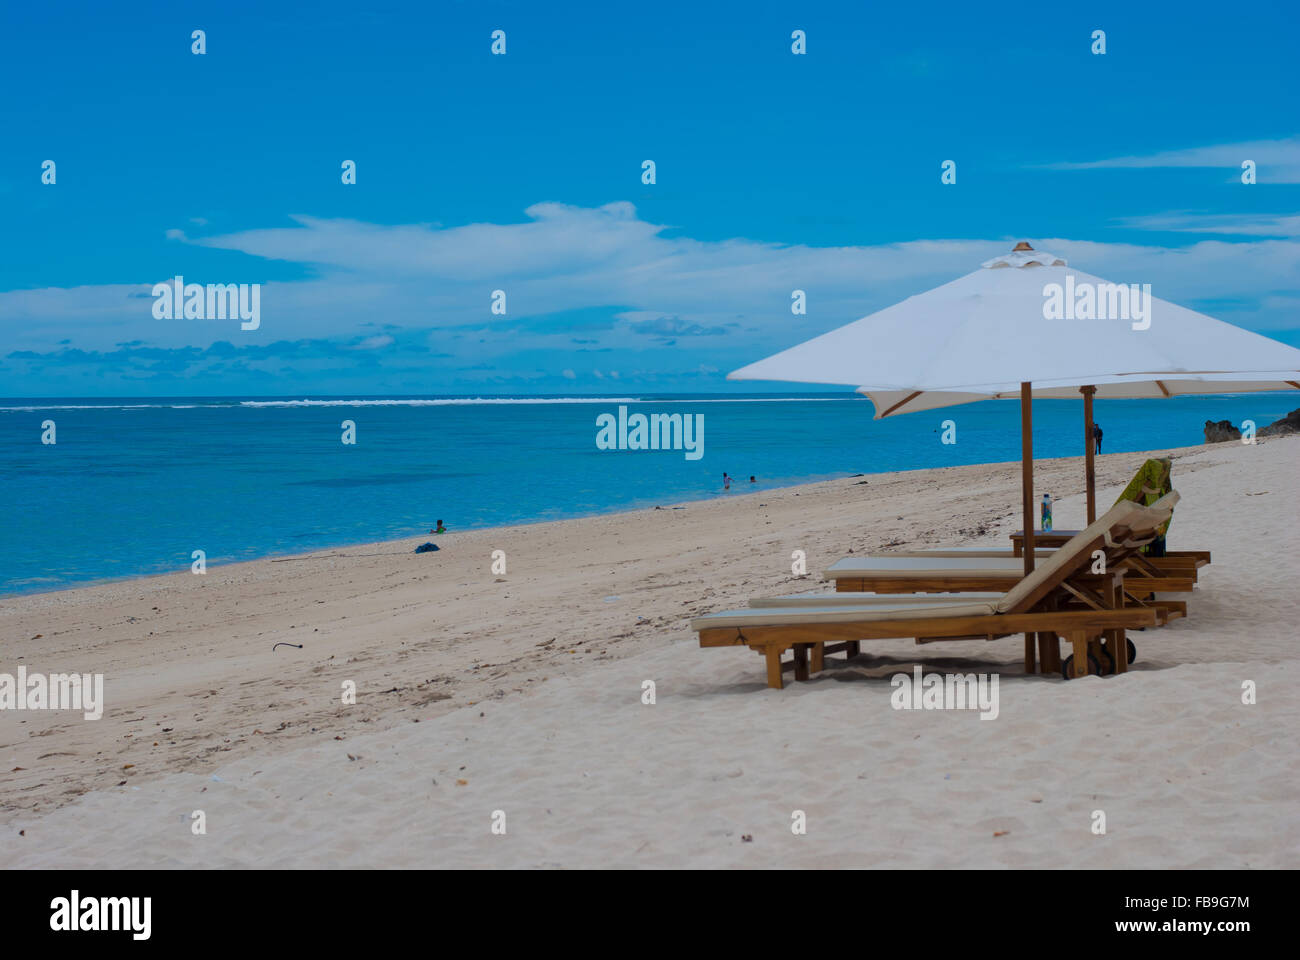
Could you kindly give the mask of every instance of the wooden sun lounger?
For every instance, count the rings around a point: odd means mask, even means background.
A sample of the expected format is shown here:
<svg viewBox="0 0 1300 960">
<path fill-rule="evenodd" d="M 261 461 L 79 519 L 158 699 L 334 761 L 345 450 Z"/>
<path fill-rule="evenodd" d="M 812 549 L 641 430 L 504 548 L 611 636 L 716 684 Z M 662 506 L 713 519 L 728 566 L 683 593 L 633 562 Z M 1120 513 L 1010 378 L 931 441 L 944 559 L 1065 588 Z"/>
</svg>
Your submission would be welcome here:
<svg viewBox="0 0 1300 960">
<path fill-rule="evenodd" d="M 920 561 L 918 566 L 906 567 L 888 558 L 876 556 L 841 560 L 824 571 L 824 576 L 834 582 L 836 591 L 879 594 L 920 592 L 961 593 L 973 591 L 1006 592 L 1013 588 L 1023 574 L 1023 561 L 1011 559 L 1005 562 L 993 558 L 979 563 L 939 559 L 928 564 L 923 558 L 899 558 Z M 1193 591 L 1197 580 L 1190 572 L 1172 575 L 1153 569 L 1125 579 L 1124 588 L 1134 599 L 1150 599 L 1155 593 L 1180 593 Z"/>
<path fill-rule="evenodd" d="M 1014 554 L 1010 549 L 953 547 L 915 550 L 892 550 L 869 556 L 876 558 L 902 558 L 934 561 L 933 567 L 946 566 L 938 561 L 944 560 L 982 560 L 1019 561 L 1007 565 L 1007 569 L 1023 570 L 1023 554 Z M 1131 558 L 1140 574 L 1151 576 L 1190 579 L 1194 585 L 1198 580 L 1198 568 L 1204 563 L 1199 563 L 1192 557 L 1173 556 L 1154 558 L 1137 553 Z M 1050 556 L 1057 548 L 1035 548 L 1035 557 L 1039 559 Z"/>
<path fill-rule="evenodd" d="M 783 687 L 782 672 L 793 668 L 797 681 L 822 668 L 825 654 L 842 651 L 851 658 L 859 654 L 861 640 L 911 637 L 919 643 L 963 639 L 994 639 L 1020 633 L 1026 634 L 1026 673 L 1034 672 L 1033 648 L 1028 638 L 1038 637 L 1045 668 L 1053 645 L 1044 638 L 1065 638 L 1073 646 L 1073 676 L 1089 672 L 1089 656 L 1101 662 L 1103 639 L 1117 673 L 1128 670 L 1126 630 L 1157 626 L 1165 618 L 1160 609 L 1149 606 L 1126 607 L 1123 582 L 1131 569 L 1124 565 L 1108 566 L 1106 574 L 1091 574 L 1094 549 L 1137 549 L 1151 540 L 1163 516 L 1139 506 L 1111 516 L 1109 526 L 1099 523 L 1052 555 L 998 599 L 962 597 L 919 602 L 914 598 L 880 598 L 869 603 L 809 605 L 759 606 L 702 616 L 690 622 L 702 647 L 743 645 L 765 655 L 769 687 Z M 1061 602 L 1063 590 L 1086 609 L 1052 609 Z M 957 576 L 974 581 L 984 574 L 979 567 L 967 567 Z M 791 664 L 782 664 L 785 651 L 793 653 Z"/>
<path fill-rule="evenodd" d="M 809 592 L 805 593 L 759 598 L 751 598 L 749 602 L 750 607 L 817 606 L 846 606 L 878 604 L 946 604 L 968 602 L 997 602 L 1005 593 L 994 592 L 884 594 L 849 593 L 845 592 Z"/>
<path fill-rule="evenodd" d="M 1126 550 L 1120 555 L 1108 555 L 1108 562 L 1124 562 L 1133 567 L 1136 576 L 1128 582 L 1134 591 L 1146 587 L 1140 578 L 1168 578 L 1161 588 L 1166 592 L 1183 591 L 1181 581 L 1190 580 L 1194 585 L 1198 578 L 1198 567 L 1208 562 L 1208 553 L 1191 551 L 1159 557 L 1149 557 L 1136 550 Z M 901 558 L 932 561 L 934 569 L 964 565 L 974 570 L 980 560 L 987 561 L 986 569 L 994 569 L 998 562 L 1009 570 L 1015 570 L 1014 558 L 1023 558 L 1023 537 L 1019 551 L 982 547 L 961 547 L 890 551 L 866 559 Z M 1141 516 L 1132 509 L 1145 509 L 1168 519 L 1180 498 L 1176 491 L 1171 491 L 1155 503 L 1146 507 L 1131 501 L 1120 501 L 1086 531 L 1075 531 L 1066 539 L 1060 540 L 1068 531 L 1054 531 L 1051 540 L 1052 546 L 1035 545 L 1035 558 L 1048 556 L 1075 537 L 1099 528 L 1107 528 L 1127 517 Z M 844 563 L 847 570 L 869 565 L 852 563 L 863 558 L 848 558 Z M 1151 590 L 1138 595 L 1152 596 L 1155 591 Z M 949 565 L 949 560 L 961 562 Z"/>
<path fill-rule="evenodd" d="M 937 610 L 944 606 L 972 602 L 998 602 L 1006 594 L 989 592 L 952 593 L 888 594 L 817 591 L 772 597 L 750 598 L 749 607 L 795 607 L 843 609 L 853 607 L 879 608 L 885 606 L 915 606 L 928 604 Z M 1126 596 L 1125 606 L 1147 606 L 1157 610 L 1157 626 L 1163 626 L 1171 620 L 1186 617 L 1186 602 L 1168 600 L 1134 601 Z M 1096 609 L 1104 606 L 1099 596 L 1094 607 L 1066 590 L 1058 596 L 1057 609 Z"/>
<path fill-rule="evenodd" d="M 878 555 L 906 557 L 976 558 L 997 559 L 1023 558 L 1023 548 L 1018 552 L 1012 549 L 987 546 L 954 546 L 916 549 L 887 550 Z M 1170 551 L 1163 557 L 1147 557 L 1154 563 L 1159 564 L 1168 561 L 1170 565 L 1195 569 L 1208 564 L 1209 551 Z M 1065 542 L 1084 531 L 1074 531 L 1065 541 L 1055 546 L 1047 547 L 1036 545 L 1035 552 L 1036 558 L 1049 556 Z"/>
<path fill-rule="evenodd" d="M 986 558 L 1005 559 L 1014 557 L 1011 549 L 985 546 L 955 546 L 951 547 L 920 548 L 916 549 L 885 549 L 879 555 L 915 558 L 933 557 L 944 558 Z M 1053 554 L 1058 547 L 1044 547 L 1040 545 L 1035 548 L 1035 557 L 1045 557 Z"/>
<path fill-rule="evenodd" d="M 843 558 L 824 571 L 824 576 L 834 582 L 837 591 L 860 593 L 1011 591 L 1023 574 L 1023 558 L 970 556 L 954 557 L 933 556 L 922 552 L 906 552 Z M 1197 579 L 1194 567 L 1163 569 L 1141 554 L 1140 549 L 1154 537 L 1154 529 L 1168 517 L 1168 511 L 1145 507 L 1124 500 L 1045 559 L 1050 563 L 1061 550 L 1076 549 L 1081 543 L 1099 541 L 1091 548 L 1103 550 L 1107 568 L 1126 566 L 1131 574 L 1124 582 L 1124 590 L 1135 599 L 1150 599 L 1157 593 L 1192 592 Z M 1143 537 L 1134 540 L 1133 526 L 1146 527 Z"/>
<path fill-rule="evenodd" d="M 1145 557 L 1149 562 L 1161 570 L 1181 571 L 1190 566 L 1193 571 L 1211 563 L 1211 552 L 1195 550 L 1167 550 L 1162 557 Z M 1041 548 L 1056 549 L 1083 531 L 1071 530 L 1036 531 L 1034 535 L 1036 556 Z M 1173 511 L 1181 496 L 1174 489 L 1149 506 L 1153 509 Z M 1013 556 L 1023 558 L 1025 530 L 1015 530 L 1010 536 Z"/>
<path fill-rule="evenodd" d="M 1040 531 L 1036 530 L 1034 535 L 1036 555 L 1040 555 L 1045 547 L 1049 550 L 1057 548 L 1082 531 L 1074 530 L 1064 530 Z M 1155 557 L 1149 558 L 1154 562 L 1183 560 L 1190 563 L 1197 568 L 1211 564 L 1212 558 L 1211 551 L 1199 550 L 1167 550 L 1163 557 Z M 1023 558 L 1024 538 L 1024 530 L 1016 530 L 1009 535 L 1012 542 L 1011 555 Z"/>
<path fill-rule="evenodd" d="M 766 657 L 768 687 L 783 688 L 783 671 L 794 670 L 796 680 L 808 680 L 810 673 L 822 670 L 825 655 L 844 651 L 849 658 L 859 655 L 862 640 L 913 637 L 919 644 L 943 640 L 976 639 L 992 640 L 1020 633 L 1057 635 L 1072 644 L 1074 676 L 1085 674 L 1088 656 L 1098 657 L 1104 632 L 1155 626 L 1158 612 L 1150 607 L 1095 611 L 1053 611 L 1022 613 L 999 613 L 992 604 L 940 604 L 920 607 L 760 607 L 709 615 L 692 620 L 691 628 L 699 633 L 700 647 L 747 646 Z M 1122 641 L 1116 647 L 1119 663 L 1125 656 Z M 793 660 L 783 664 L 784 652 L 791 651 Z"/>
</svg>

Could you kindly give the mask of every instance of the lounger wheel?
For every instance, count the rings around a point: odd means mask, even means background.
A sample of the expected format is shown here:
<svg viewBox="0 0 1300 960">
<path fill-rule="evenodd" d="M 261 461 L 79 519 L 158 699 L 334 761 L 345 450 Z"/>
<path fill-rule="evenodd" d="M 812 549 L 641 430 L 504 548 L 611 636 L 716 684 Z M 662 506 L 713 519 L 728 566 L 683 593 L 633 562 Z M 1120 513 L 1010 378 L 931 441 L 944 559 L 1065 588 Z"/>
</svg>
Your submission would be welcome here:
<svg viewBox="0 0 1300 960">
<path fill-rule="evenodd" d="M 1101 646 L 1103 675 L 1109 676 L 1115 673 L 1115 662 L 1108 646 Z M 1136 656 L 1136 647 L 1134 643 L 1131 639 L 1126 638 L 1127 658 L 1127 662 L 1130 666 L 1135 662 Z"/>
<path fill-rule="evenodd" d="M 1096 657 L 1088 653 L 1087 660 L 1087 675 L 1099 676 L 1102 675 L 1101 666 Z M 1073 653 L 1062 662 L 1062 674 L 1064 679 L 1069 680 L 1073 678 Z"/>
</svg>

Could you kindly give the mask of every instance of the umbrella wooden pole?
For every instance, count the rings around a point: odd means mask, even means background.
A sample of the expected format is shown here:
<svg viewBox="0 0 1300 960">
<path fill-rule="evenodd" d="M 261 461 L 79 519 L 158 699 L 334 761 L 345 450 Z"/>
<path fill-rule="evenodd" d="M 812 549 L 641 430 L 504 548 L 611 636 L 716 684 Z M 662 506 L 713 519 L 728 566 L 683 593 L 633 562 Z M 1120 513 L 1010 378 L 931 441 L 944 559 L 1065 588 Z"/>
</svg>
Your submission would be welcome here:
<svg viewBox="0 0 1300 960">
<path fill-rule="evenodd" d="M 1032 445 L 1032 391 L 1030 382 L 1021 382 L 1022 476 L 1022 502 L 1024 526 L 1024 571 L 1026 576 L 1034 570 L 1035 545 L 1033 508 Z M 1035 634 L 1027 633 L 1024 638 L 1024 655 L 1025 673 L 1030 674 L 1035 673 Z"/>
<path fill-rule="evenodd" d="M 1091 525 L 1096 518 L 1095 473 L 1095 443 L 1093 435 L 1094 424 L 1093 417 L 1093 398 L 1096 391 L 1095 386 L 1084 386 L 1079 388 L 1084 398 L 1085 442 L 1085 460 L 1087 525 Z"/>
<path fill-rule="evenodd" d="M 1024 572 L 1026 576 L 1034 570 L 1035 536 L 1033 509 L 1033 451 L 1032 426 L 1031 383 L 1022 381 L 1021 388 L 1022 474 L 1022 502 L 1024 525 Z"/>
</svg>

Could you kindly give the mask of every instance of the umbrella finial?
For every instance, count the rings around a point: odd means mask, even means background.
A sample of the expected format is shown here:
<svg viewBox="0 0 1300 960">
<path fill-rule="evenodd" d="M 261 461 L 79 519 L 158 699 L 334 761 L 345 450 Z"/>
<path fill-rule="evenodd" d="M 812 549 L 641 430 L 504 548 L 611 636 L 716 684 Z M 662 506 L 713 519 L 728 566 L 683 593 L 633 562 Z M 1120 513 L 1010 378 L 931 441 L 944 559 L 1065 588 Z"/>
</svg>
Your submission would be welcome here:
<svg viewBox="0 0 1300 960">
<path fill-rule="evenodd" d="M 1065 260 L 1052 254 L 1035 250 L 1028 242 L 1019 241 L 1010 253 L 997 257 L 982 264 L 983 268 L 1005 268 L 1009 267 L 1022 268 L 1046 266 L 1066 266 Z"/>
</svg>

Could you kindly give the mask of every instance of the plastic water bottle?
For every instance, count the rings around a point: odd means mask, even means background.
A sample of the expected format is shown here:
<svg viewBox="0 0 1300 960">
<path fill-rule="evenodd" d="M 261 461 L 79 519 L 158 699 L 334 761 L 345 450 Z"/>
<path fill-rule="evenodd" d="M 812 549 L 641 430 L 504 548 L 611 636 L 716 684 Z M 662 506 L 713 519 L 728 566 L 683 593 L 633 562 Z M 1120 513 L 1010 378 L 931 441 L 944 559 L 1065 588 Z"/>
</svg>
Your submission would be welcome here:
<svg viewBox="0 0 1300 960">
<path fill-rule="evenodd" d="M 1041 529 L 1046 532 L 1052 530 L 1052 503 L 1050 494 L 1044 493 L 1041 507 Z"/>
</svg>

